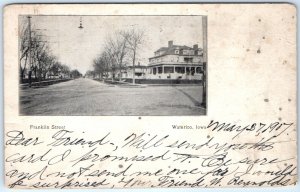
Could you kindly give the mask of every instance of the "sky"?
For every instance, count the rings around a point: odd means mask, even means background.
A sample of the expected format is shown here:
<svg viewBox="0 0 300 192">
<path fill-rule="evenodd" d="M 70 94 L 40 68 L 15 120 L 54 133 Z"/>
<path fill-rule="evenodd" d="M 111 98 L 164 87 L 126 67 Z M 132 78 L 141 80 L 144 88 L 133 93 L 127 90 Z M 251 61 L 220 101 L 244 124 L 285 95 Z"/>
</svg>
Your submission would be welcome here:
<svg viewBox="0 0 300 192">
<path fill-rule="evenodd" d="M 47 41 L 52 52 L 58 59 L 62 63 L 68 65 L 72 69 L 78 69 L 83 75 L 88 70 L 92 70 L 92 65 L 93 59 L 97 57 L 104 49 L 105 41 L 109 35 L 119 30 L 127 30 L 133 28 L 143 30 L 145 34 L 144 39 L 144 43 L 138 51 L 137 58 L 141 65 L 148 65 L 148 58 L 154 56 L 154 52 L 161 47 L 166 47 L 169 40 L 173 40 L 175 45 L 186 45 L 191 47 L 195 44 L 202 48 L 203 37 L 202 30 L 202 16 L 32 16 L 31 20 L 32 26 L 32 30 L 42 35 L 43 40 Z M 21 23 L 27 23 L 26 16 L 20 17 Z M 81 17 L 83 29 L 78 29 Z"/>
</svg>

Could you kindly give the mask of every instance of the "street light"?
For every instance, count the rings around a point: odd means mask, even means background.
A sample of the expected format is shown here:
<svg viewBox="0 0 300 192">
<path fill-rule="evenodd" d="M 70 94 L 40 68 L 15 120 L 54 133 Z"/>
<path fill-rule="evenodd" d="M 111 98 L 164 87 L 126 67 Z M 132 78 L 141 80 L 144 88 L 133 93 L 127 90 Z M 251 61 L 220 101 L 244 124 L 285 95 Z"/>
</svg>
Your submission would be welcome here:
<svg viewBox="0 0 300 192">
<path fill-rule="evenodd" d="M 30 21 L 31 17 L 32 16 L 27 16 L 28 20 L 28 27 L 29 31 L 28 29 L 29 43 L 29 48 L 28 46 L 29 50 L 29 67 L 28 80 L 28 84 L 30 88 L 32 83 L 31 80 L 31 76 L 32 72 L 31 70 L 32 66 L 31 55 L 31 45 L 32 47 L 31 42 L 31 19 Z"/>
</svg>

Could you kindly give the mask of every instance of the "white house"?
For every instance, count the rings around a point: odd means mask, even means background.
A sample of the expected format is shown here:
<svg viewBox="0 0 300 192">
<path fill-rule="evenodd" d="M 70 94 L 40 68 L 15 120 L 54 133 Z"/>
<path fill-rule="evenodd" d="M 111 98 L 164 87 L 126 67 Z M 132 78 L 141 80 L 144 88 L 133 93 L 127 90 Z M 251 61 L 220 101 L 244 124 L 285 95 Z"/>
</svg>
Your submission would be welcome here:
<svg viewBox="0 0 300 192">
<path fill-rule="evenodd" d="M 148 64 L 149 69 L 147 77 L 149 79 L 181 79 L 200 80 L 202 79 L 203 61 L 203 49 L 198 47 L 196 43 L 193 47 L 189 47 L 184 45 L 174 45 L 172 40 L 168 42 L 168 47 L 162 47 L 154 52 L 154 57 L 149 58 L 149 66 Z"/>
</svg>

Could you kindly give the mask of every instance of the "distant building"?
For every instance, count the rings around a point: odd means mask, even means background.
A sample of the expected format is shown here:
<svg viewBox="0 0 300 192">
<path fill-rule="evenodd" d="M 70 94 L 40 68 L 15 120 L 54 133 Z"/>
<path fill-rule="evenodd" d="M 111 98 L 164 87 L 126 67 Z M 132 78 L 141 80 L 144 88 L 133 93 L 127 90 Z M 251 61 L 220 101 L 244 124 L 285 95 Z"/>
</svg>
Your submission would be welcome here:
<svg viewBox="0 0 300 192">
<path fill-rule="evenodd" d="M 147 76 L 149 72 L 148 71 L 148 66 L 144 65 L 141 65 L 139 62 L 136 66 L 135 64 L 134 70 L 135 68 L 135 78 L 138 79 L 146 79 Z M 133 77 L 133 66 L 126 66 L 128 67 L 124 67 L 124 70 L 123 68 L 120 74 L 120 72 L 118 69 L 117 74 L 116 76 L 119 77 L 120 75 L 121 74 L 121 77 L 124 79 L 132 79 Z"/>
<path fill-rule="evenodd" d="M 141 79 L 145 79 L 147 75 L 148 71 L 148 67 L 144 65 L 138 65 L 134 67 L 135 69 L 135 78 Z M 133 76 L 133 66 L 128 66 L 126 72 L 127 72 L 126 74 L 126 78 L 132 78 Z"/>
<path fill-rule="evenodd" d="M 158 49 L 158 50 L 154 52 L 154 57 L 149 58 L 149 72 L 147 76 L 148 79 L 184 79 L 197 80 L 201 80 L 202 76 L 203 64 L 203 49 L 199 48 L 197 44 L 193 45 L 193 47 L 189 47 L 184 45 L 174 45 L 172 40 L 168 42 L 168 47 L 162 47 Z"/>
</svg>

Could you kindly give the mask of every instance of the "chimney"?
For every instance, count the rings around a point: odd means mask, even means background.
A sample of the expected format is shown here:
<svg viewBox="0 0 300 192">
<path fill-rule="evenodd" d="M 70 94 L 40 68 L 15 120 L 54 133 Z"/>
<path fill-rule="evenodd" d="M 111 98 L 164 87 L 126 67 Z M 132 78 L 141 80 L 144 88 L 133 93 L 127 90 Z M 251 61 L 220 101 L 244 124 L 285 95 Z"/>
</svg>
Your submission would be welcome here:
<svg viewBox="0 0 300 192">
<path fill-rule="evenodd" d="M 193 49 L 196 50 L 198 49 L 198 44 L 194 44 L 196 45 L 193 45 Z"/>
<path fill-rule="evenodd" d="M 172 41 L 168 41 L 168 46 L 169 48 L 173 46 L 173 41 L 171 40 Z"/>
</svg>

